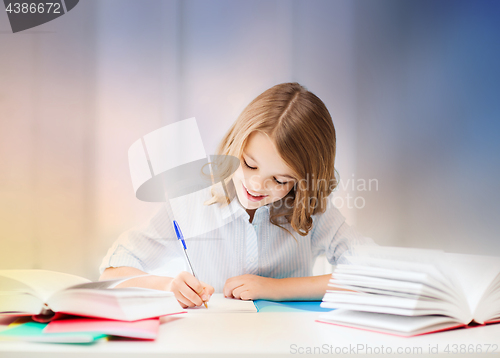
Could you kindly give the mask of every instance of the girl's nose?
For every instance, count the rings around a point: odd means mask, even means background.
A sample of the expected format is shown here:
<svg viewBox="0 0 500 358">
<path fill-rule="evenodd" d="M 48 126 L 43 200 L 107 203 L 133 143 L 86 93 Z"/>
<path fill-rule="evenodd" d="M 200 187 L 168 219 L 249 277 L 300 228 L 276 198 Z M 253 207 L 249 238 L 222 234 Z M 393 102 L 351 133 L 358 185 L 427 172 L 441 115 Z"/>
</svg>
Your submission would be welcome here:
<svg viewBox="0 0 500 358">
<path fill-rule="evenodd" d="M 266 189 L 265 186 L 266 183 L 265 182 L 260 176 L 254 175 L 250 178 L 249 183 L 250 187 L 248 189 L 253 191 L 255 192 L 259 192 Z"/>
</svg>

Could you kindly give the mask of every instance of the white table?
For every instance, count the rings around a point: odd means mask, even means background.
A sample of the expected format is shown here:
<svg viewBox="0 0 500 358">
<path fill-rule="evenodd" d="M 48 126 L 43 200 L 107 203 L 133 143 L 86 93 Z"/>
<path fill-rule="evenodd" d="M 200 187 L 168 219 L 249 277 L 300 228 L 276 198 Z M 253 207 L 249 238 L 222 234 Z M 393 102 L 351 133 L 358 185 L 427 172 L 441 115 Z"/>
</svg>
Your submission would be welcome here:
<svg viewBox="0 0 500 358">
<path fill-rule="evenodd" d="M 199 314 L 190 312 L 181 315 L 162 318 L 160 335 L 156 341 L 102 341 L 89 345 L 75 345 L 15 342 L 0 342 L 0 358 L 34 357 L 39 358 L 80 357 L 105 358 L 148 357 L 219 357 L 224 356 L 239 357 L 268 356 L 312 356 L 305 351 L 317 347 L 316 352 L 318 356 L 352 357 L 356 354 L 381 357 L 391 349 L 391 357 L 408 356 L 411 352 L 427 357 L 430 348 L 439 350 L 442 356 L 456 357 L 485 357 L 491 355 L 469 352 L 458 354 L 444 352 L 446 345 L 452 353 L 454 343 L 460 353 L 460 345 L 474 345 L 474 351 L 480 346 L 483 352 L 487 345 L 497 344 L 496 357 L 500 351 L 500 324 L 495 325 L 450 331 L 409 338 L 404 338 L 315 322 L 318 312 L 270 313 L 211 313 Z M 373 352 L 366 352 L 371 348 Z"/>
</svg>

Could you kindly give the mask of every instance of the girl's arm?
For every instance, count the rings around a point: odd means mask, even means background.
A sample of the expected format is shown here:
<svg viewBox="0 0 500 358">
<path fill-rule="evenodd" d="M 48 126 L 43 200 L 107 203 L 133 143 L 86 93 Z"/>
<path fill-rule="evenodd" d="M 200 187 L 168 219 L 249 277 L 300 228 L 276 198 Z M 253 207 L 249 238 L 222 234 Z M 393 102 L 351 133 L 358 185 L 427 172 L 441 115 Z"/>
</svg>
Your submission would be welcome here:
<svg viewBox="0 0 500 358">
<path fill-rule="evenodd" d="M 328 287 L 329 280 L 331 279 L 331 274 L 326 274 L 324 275 L 307 277 L 291 278 L 277 279 L 277 285 L 276 294 L 280 300 L 284 301 L 295 300 L 321 300 L 325 294 Z"/>
<path fill-rule="evenodd" d="M 175 278 L 151 275 L 130 279 L 116 286 L 117 288 L 130 287 L 140 287 L 152 289 L 169 291 L 173 292 L 180 305 L 184 308 L 198 306 L 209 300 L 214 291 L 213 287 L 198 280 L 191 274 L 187 272 L 181 272 Z M 123 266 L 124 267 L 110 267 L 104 270 L 103 274 L 101 275 L 100 280 L 113 279 L 130 276 L 147 275 L 147 273 L 136 268 Z"/>
<path fill-rule="evenodd" d="M 248 300 L 263 299 L 279 301 L 306 300 L 321 300 L 325 294 L 332 274 L 327 274 L 319 276 L 277 279 L 248 274 L 234 277 L 227 280 L 224 287 L 224 295 L 227 297 Z"/>
<path fill-rule="evenodd" d="M 115 287 L 140 287 L 159 290 L 165 290 L 169 291 L 170 282 L 174 279 L 170 277 L 166 277 L 149 275 L 149 276 L 140 277 L 131 279 L 124 282 Z M 110 267 L 105 270 L 100 277 L 99 280 L 106 280 L 113 279 L 130 276 L 147 275 L 147 273 L 140 270 L 136 268 L 123 266 L 124 267 Z"/>
<path fill-rule="evenodd" d="M 276 294 L 279 300 L 285 301 L 296 300 L 321 300 L 325 294 L 328 287 L 328 283 L 332 276 L 331 274 L 325 274 L 325 275 L 306 277 L 277 279 L 277 285 Z"/>
<path fill-rule="evenodd" d="M 166 261 L 176 255 L 177 240 L 165 240 L 161 238 L 175 237 L 170 213 L 167 206 L 163 205 L 155 216 L 150 219 L 148 223 L 140 227 L 132 229 L 122 234 L 114 244 L 102 261 L 100 269 L 102 273 L 100 280 L 122 278 L 145 275 L 147 276 L 132 278 L 116 286 L 119 287 L 139 287 L 173 292 L 180 305 L 184 308 L 198 306 L 209 300 L 214 290 L 213 287 L 198 280 L 188 272 L 181 272 L 175 277 L 169 277 L 149 275 L 144 271 L 152 271 Z"/>
</svg>

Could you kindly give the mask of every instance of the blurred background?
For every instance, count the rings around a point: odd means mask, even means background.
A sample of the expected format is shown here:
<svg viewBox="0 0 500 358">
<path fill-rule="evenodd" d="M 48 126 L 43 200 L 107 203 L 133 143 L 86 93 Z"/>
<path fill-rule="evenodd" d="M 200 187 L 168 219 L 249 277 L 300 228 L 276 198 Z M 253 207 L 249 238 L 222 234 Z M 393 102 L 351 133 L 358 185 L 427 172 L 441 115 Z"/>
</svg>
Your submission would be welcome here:
<svg viewBox="0 0 500 358">
<path fill-rule="evenodd" d="M 213 153 L 220 139 L 246 105 L 257 95 L 279 82 L 297 81 L 319 96 L 329 108 L 337 131 L 337 165 L 341 181 L 335 203 L 357 231 L 381 244 L 441 249 L 453 252 L 500 255 L 500 139 L 500 2 L 480 0 L 376 0 L 312 0 L 214 1 L 192 0 L 84 0 L 64 16 L 37 27 L 13 34 L 5 12 L 0 12 L 0 268 L 39 268 L 68 272 L 97 280 L 100 261 L 119 234 L 146 219 L 158 209 L 158 204 L 139 202 L 134 196 L 128 168 L 127 150 L 136 139 L 160 127 L 193 116 L 197 119 L 207 153 Z M 328 272 L 328 265 L 319 262 L 315 273 Z"/>
</svg>

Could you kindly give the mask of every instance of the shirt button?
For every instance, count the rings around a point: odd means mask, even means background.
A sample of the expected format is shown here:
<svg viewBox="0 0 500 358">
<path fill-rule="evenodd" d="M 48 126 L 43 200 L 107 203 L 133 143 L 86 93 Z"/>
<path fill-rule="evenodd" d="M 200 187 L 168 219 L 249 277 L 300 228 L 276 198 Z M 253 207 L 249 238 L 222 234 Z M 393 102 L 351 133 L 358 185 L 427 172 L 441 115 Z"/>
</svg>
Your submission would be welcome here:
<svg viewBox="0 0 500 358">
<path fill-rule="evenodd" d="M 255 258 L 253 257 L 252 257 L 248 260 L 252 263 L 255 262 Z"/>
</svg>

